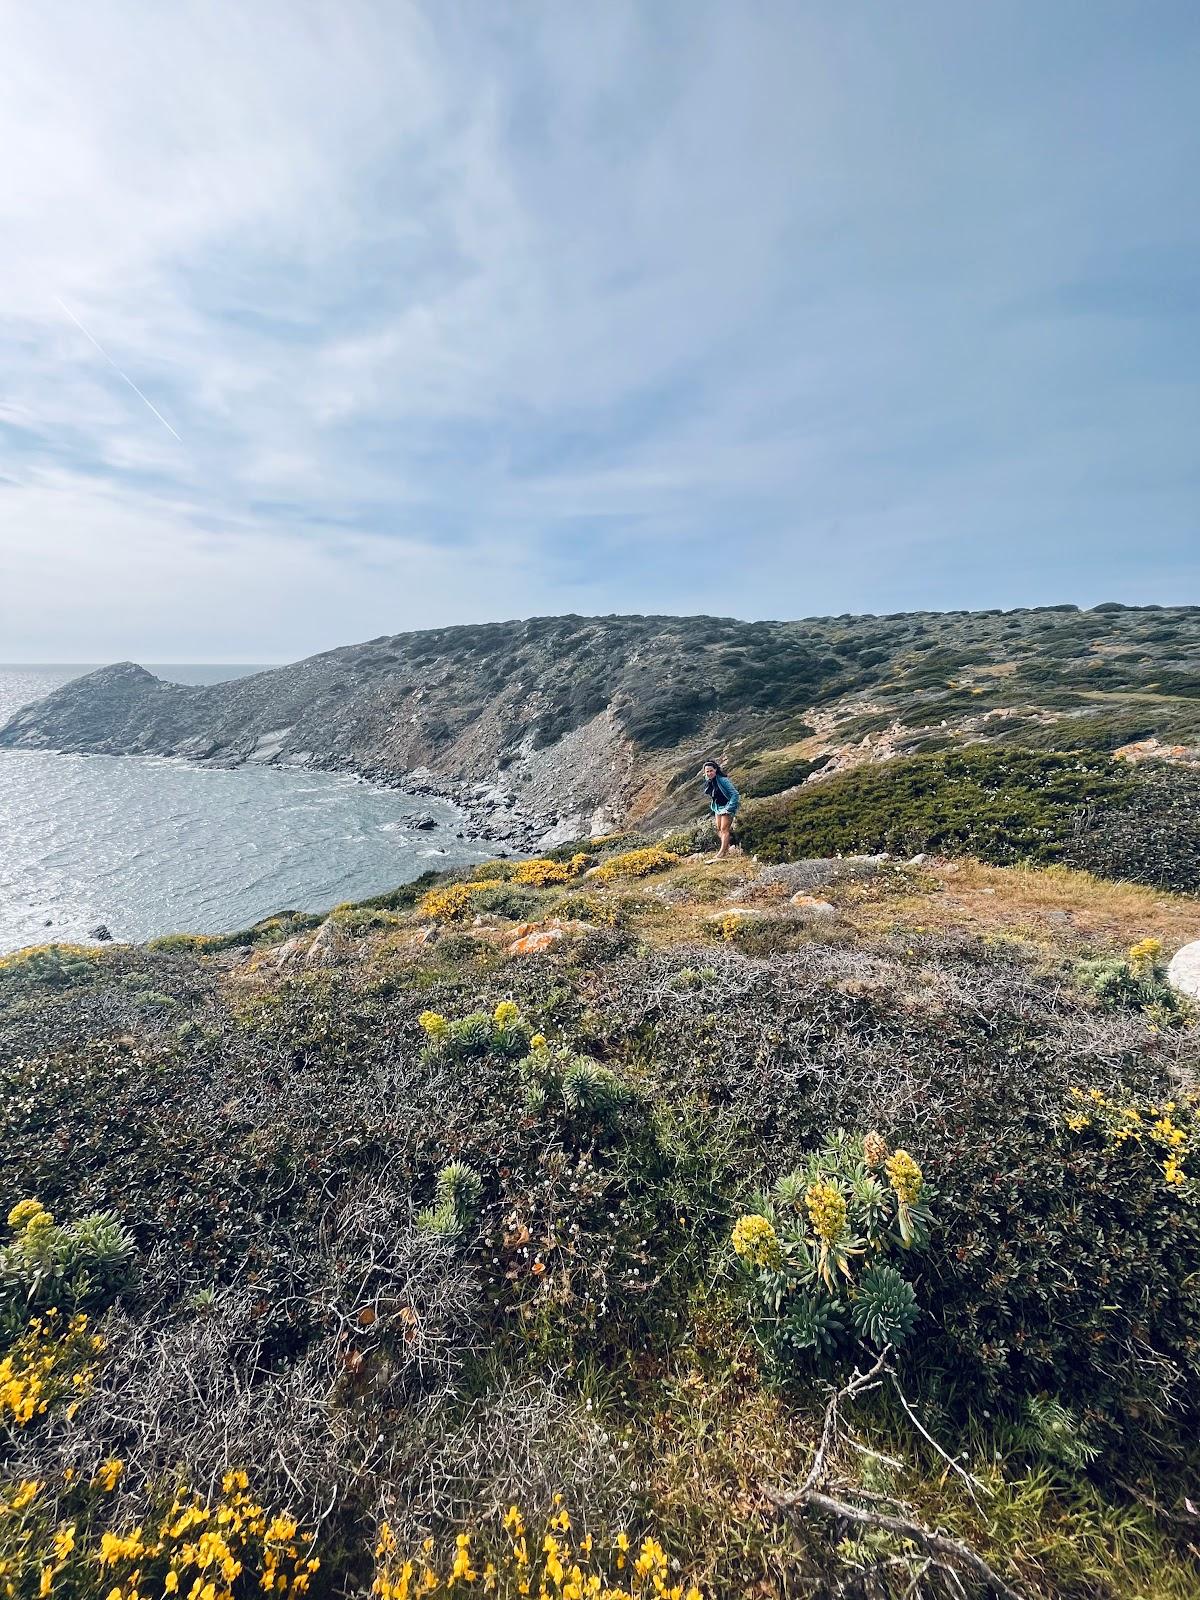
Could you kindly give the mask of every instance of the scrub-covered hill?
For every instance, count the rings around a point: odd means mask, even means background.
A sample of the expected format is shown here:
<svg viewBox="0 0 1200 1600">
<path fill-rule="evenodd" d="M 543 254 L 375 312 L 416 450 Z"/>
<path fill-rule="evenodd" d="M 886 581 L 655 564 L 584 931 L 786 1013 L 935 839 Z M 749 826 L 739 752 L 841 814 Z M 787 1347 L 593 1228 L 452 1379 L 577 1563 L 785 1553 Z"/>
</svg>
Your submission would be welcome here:
<svg viewBox="0 0 1200 1600">
<path fill-rule="evenodd" d="M 1200 1181 L 1196 1017 L 1163 981 L 1164 960 L 1197 931 L 1195 900 L 1056 867 L 993 867 L 965 858 L 698 862 L 683 838 L 614 840 L 421 882 L 322 919 L 282 915 L 240 936 L 169 938 L 146 948 L 40 949 L 0 961 L 0 1529 L 0 1595 L 356 1595 L 1026 1596 L 1176 1600 L 1199 1593 Z"/>
<path fill-rule="evenodd" d="M 167 684 L 129 663 L 99 670 L 17 714 L 0 733 L 0 745 L 90 751 L 177 754 L 220 763 L 279 762 L 345 767 L 388 782 L 411 778 L 490 809 L 514 837 L 572 836 L 640 819 L 677 817 L 701 755 L 715 750 L 746 776 L 749 794 L 777 793 L 814 773 L 977 742 L 1105 755 L 1128 744 L 1181 759 L 1200 752 L 1200 608 L 1061 607 L 1008 612 L 919 613 L 750 623 L 711 617 L 573 616 L 439 629 L 378 638 L 233 682 L 195 687 Z"/>
</svg>

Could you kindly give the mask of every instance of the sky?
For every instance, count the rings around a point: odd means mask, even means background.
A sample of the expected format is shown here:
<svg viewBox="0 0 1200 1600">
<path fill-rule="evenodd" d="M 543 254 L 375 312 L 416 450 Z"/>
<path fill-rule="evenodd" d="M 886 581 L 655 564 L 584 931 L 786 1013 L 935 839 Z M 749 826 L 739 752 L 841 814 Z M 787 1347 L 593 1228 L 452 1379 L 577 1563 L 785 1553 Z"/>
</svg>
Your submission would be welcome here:
<svg viewBox="0 0 1200 1600">
<path fill-rule="evenodd" d="M 274 661 L 406 629 L 560 612 L 702 612 L 751 618 L 1076 602 L 1200 603 L 1200 117 L 1200 8 L 1191 0 L 912 0 L 639 0 L 429 0 L 429 4 L 242 0 L 0 0 L 0 661 Z"/>
</svg>

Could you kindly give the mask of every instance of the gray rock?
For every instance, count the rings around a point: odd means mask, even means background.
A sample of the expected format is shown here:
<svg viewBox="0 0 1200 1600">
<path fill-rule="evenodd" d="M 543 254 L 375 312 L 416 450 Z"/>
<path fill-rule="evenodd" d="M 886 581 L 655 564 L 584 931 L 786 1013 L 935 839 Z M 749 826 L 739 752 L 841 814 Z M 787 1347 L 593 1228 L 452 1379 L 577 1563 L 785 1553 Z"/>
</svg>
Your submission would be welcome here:
<svg viewBox="0 0 1200 1600">
<path fill-rule="evenodd" d="M 815 920 L 833 919 L 839 915 L 837 908 L 830 902 L 802 893 L 797 893 L 791 897 L 789 903 L 797 913 Z"/>
<path fill-rule="evenodd" d="M 1200 939 L 1189 943 L 1180 948 L 1173 957 L 1168 968 L 1168 981 L 1180 992 L 1194 999 L 1200 999 Z"/>
<path fill-rule="evenodd" d="M 351 941 L 344 927 L 330 916 L 320 925 L 304 959 L 307 966 L 332 965 L 348 953 Z"/>
<path fill-rule="evenodd" d="M 105 924 L 101 923 L 89 931 L 88 937 L 100 942 L 113 942 L 113 936 L 111 932 Z"/>
</svg>

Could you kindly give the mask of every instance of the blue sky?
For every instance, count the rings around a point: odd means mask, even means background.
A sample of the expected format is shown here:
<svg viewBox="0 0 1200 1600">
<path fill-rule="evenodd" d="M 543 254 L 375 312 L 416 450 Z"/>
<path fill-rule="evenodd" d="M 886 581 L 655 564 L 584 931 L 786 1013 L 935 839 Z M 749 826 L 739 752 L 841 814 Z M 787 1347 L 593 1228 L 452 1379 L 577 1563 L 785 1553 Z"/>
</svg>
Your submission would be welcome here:
<svg viewBox="0 0 1200 1600">
<path fill-rule="evenodd" d="M 409 628 L 550 612 L 704 611 L 749 617 L 1072 602 L 1200 602 L 1200 118 L 1200 8 L 1188 3 L 1041 0 L 851 5 L 785 0 L 554 0 L 355 4 L 0 0 L 0 660 L 270 660 Z M 171 433 L 81 332 L 70 311 L 162 415 Z"/>
</svg>

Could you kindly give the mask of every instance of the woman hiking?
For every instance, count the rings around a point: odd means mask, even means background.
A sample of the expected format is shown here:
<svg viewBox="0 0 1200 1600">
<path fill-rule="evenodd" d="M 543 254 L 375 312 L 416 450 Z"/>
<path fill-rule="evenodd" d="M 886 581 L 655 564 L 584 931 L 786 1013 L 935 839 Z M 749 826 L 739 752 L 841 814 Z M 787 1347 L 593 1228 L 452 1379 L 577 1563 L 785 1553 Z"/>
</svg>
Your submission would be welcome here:
<svg viewBox="0 0 1200 1600">
<path fill-rule="evenodd" d="M 717 761 L 709 758 L 703 765 L 704 789 L 710 801 L 710 810 L 714 818 L 720 842 L 720 847 L 717 855 L 708 859 L 713 862 L 730 856 L 732 820 L 740 804 L 740 796 L 731 779 L 725 774 Z"/>
</svg>

